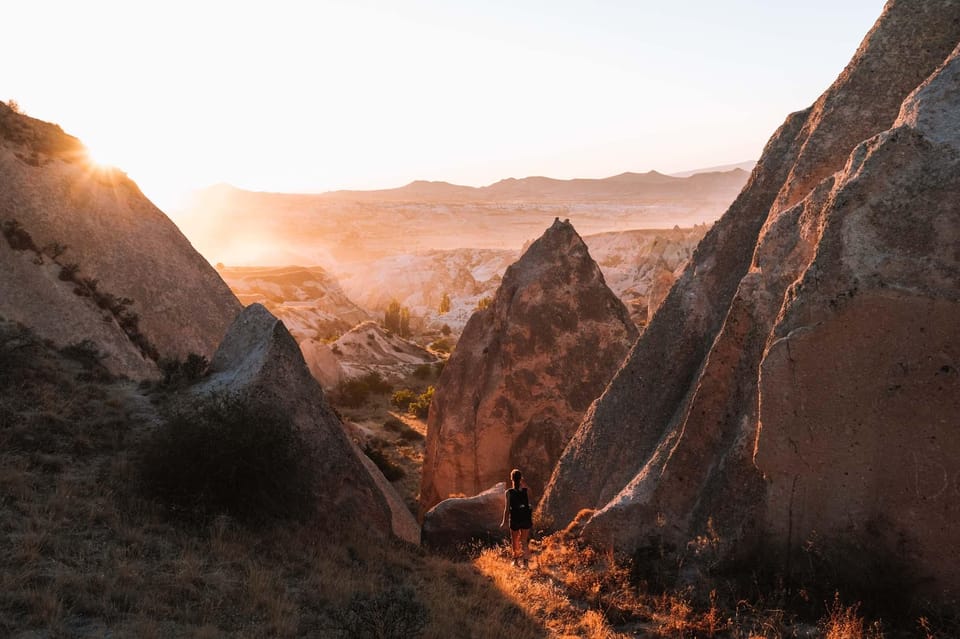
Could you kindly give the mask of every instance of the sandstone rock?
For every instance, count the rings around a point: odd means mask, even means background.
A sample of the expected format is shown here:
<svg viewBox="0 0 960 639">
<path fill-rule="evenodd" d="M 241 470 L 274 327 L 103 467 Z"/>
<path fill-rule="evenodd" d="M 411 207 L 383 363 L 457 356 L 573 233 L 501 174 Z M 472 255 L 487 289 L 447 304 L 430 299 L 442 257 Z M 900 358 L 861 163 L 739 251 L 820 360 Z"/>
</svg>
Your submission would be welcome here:
<svg viewBox="0 0 960 639">
<path fill-rule="evenodd" d="M 607 287 L 598 267 L 570 223 L 557 220 L 507 271 L 490 307 L 474 314 L 467 325 L 438 382 L 429 415 L 421 498 L 421 513 L 451 494 L 474 494 L 508 476 L 512 467 L 521 467 L 534 499 L 540 494 L 543 483 L 590 403 L 597 397 L 626 354 L 638 332 L 622 303 Z"/>
<path fill-rule="evenodd" d="M 955 562 L 960 539 L 951 529 L 957 508 L 942 499 L 953 487 L 951 461 L 960 454 L 954 424 L 959 394 L 956 379 L 960 286 L 957 188 L 960 171 L 955 143 L 958 102 L 955 57 L 931 76 L 960 40 L 960 3 L 944 1 L 919 3 L 893 1 L 887 7 L 846 70 L 810 110 L 791 115 L 769 143 L 745 190 L 704 240 L 614 380 L 590 411 L 556 468 L 541 505 L 542 514 L 562 527 L 582 508 L 597 508 L 583 534 L 627 549 L 644 545 L 652 535 L 681 545 L 712 527 L 734 552 L 752 553 L 760 542 L 795 553 L 815 530 L 833 538 L 883 528 L 873 551 L 896 554 L 898 538 L 914 552 L 914 567 L 944 592 L 960 592 Z"/>
<path fill-rule="evenodd" d="M 243 310 L 231 326 L 210 364 L 210 376 L 193 391 L 199 398 L 216 394 L 229 394 L 286 411 L 305 437 L 318 463 L 317 471 L 321 490 L 317 493 L 318 517 L 336 528 L 342 521 L 346 530 L 354 523 L 386 535 L 393 532 L 391 508 L 387 499 L 341 428 L 340 421 L 327 402 L 319 385 L 309 373 L 296 343 L 282 323 L 261 305 L 253 304 Z M 403 536 L 403 530 L 397 530 L 398 536 Z"/>
<path fill-rule="evenodd" d="M 504 511 L 506 484 L 501 482 L 493 487 L 473 497 L 457 497 L 445 499 L 426 512 L 423 519 L 422 540 L 424 544 L 433 548 L 455 550 L 459 547 L 478 541 L 488 543 L 505 539 L 508 535 L 506 527 L 499 527 Z"/>
<path fill-rule="evenodd" d="M 5 293 L 0 298 L 0 315 L 22 323 L 61 346 L 90 339 L 104 352 L 108 369 L 137 378 L 156 374 L 155 357 L 184 357 L 192 352 L 210 357 L 241 306 L 211 266 L 199 255 L 171 221 L 145 197 L 128 177 L 116 169 L 98 169 L 90 163 L 80 142 L 56 126 L 19 114 L 0 102 L 0 223 L 17 223 L 39 251 L 16 251 L 0 237 L 0 282 Z M 83 286 L 69 279 L 60 279 L 62 266 L 77 265 L 74 281 L 86 280 Z"/>
</svg>

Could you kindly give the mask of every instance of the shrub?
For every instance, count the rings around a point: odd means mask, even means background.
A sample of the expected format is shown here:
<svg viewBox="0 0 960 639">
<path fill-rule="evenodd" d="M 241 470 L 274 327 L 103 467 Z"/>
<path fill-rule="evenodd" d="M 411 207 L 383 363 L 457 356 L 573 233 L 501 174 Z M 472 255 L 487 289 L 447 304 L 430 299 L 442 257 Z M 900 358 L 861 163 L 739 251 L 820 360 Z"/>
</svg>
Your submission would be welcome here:
<svg viewBox="0 0 960 639">
<path fill-rule="evenodd" d="M 364 383 L 362 379 L 349 379 L 339 382 L 334 390 L 332 399 L 339 405 L 350 408 L 358 408 L 365 404 L 370 394 L 368 386 Z"/>
<path fill-rule="evenodd" d="M 430 364 L 421 364 L 416 367 L 413 372 L 413 376 L 418 379 L 423 380 L 429 378 L 432 373 L 432 368 Z"/>
<path fill-rule="evenodd" d="M 371 393 L 378 394 L 385 394 L 391 392 L 393 389 L 392 385 L 383 378 L 380 373 L 374 371 L 366 374 L 359 379 L 367 386 L 367 387 Z"/>
<path fill-rule="evenodd" d="M 69 263 L 67 264 L 61 265 L 58 277 L 63 281 L 76 281 L 76 276 L 79 270 L 79 265 L 75 263 Z"/>
<path fill-rule="evenodd" d="M 372 460 L 388 481 L 396 481 L 404 477 L 406 473 L 402 468 L 390 461 L 381 448 L 372 446 L 364 446 L 364 452 L 368 458 Z"/>
<path fill-rule="evenodd" d="M 429 386 L 422 394 L 417 397 L 415 401 L 411 402 L 408 408 L 409 412 L 422 419 L 427 417 L 430 404 L 432 400 L 435 390 L 433 386 Z"/>
<path fill-rule="evenodd" d="M 210 363 L 205 356 L 194 353 L 190 353 L 184 361 L 174 358 L 164 358 L 159 361 L 158 365 L 163 375 L 162 385 L 169 387 L 181 387 L 194 383 L 203 377 Z"/>
<path fill-rule="evenodd" d="M 431 349 L 437 352 L 449 354 L 452 350 L 452 345 L 449 339 L 442 338 L 433 342 L 429 345 Z"/>
<path fill-rule="evenodd" d="M 489 307 L 492 302 L 492 298 L 488 296 L 484 296 L 478 300 L 476 305 L 475 310 L 480 311 L 478 310 L 483 310 Z"/>
<path fill-rule="evenodd" d="M 167 505 L 173 514 L 191 519 L 206 519 L 221 514 L 227 514 L 246 524 L 261 524 L 273 519 L 306 520 L 313 513 L 316 479 L 312 455 L 301 434 L 289 417 L 270 407 L 253 404 L 236 396 L 218 396 L 207 403 L 171 413 L 152 437 L 147 440 L 142 451 L 142 487 L 147 494 Z"/>
<path fill-rule="evenodd" d="M 62 355 L 79 363 L 84 367 L 84 373 L 79 377 L 83 380 L 88 381 L 111 382 L 113 377 L 101 361 L 106 357 L 92 340 L 86 339 L 79 342 L 74 343 L 60 349 Z"/>
<path fill-rule="evenodd" d="M 402 421 L 396 418 L 392 417 L 385 421 L 384 426 L 386 430 L 397 433 L 402 440 L 410 442 L 422 440 L 424 436 L 416 430 L 412 428 Z M 412 399 L 414 394 L 410 393 Z"/>
<path fill-rule="evenodd" d="M 447 336 L 449 336 L 452 332 L 452 328 L 446 323 L 442 325 L 441 330 L 442 335 Z"/>
<path fill-rule="evenodd" d="M 22 226 L 18 220 L 11 219 L 3 222 L 1 229 L 11 249 L 19 251 L 30 250 L 39 253 L 39 251 L 31 236 Z"/>
<path fill-rule="evenodd" d="M 416 399 L 416 395 L 411 389 L 402 389 L 393 393 L 391 400 L 392 404 L 399 409 L 403 410 L 407 410 L 412 402 Z"/>
<path fill-rule="evenodd" d="M 425 606 L 417 600 L 415 591 L 409 587 L 394 586 L 374 594 L 360 593 L 355 594 L 343 611 L 338 613 L 339 628 L 345 636 L 357 639 L 411 639 L 421 635 L 428 619 L 428 612 Z"/>
</svg>

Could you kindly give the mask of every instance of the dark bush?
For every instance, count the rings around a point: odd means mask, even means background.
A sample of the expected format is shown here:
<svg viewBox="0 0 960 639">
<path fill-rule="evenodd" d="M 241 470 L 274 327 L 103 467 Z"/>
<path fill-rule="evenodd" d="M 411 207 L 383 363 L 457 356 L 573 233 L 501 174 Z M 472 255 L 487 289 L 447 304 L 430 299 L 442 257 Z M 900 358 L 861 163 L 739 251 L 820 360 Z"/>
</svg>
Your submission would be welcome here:
<svg viewBox="0 0 960 639">
<path fill-rule="evenodd" d="M 39 251 L 31 236 L 22 226 L 19 221 L 12 219 L 5 220 L 0 228 L 8 243 L 11 248 L 19 251 L 30 250 L 39 253 Z"/>
<path fill-rule="evenodd" d="M 336 387 L 332 394 L 332 399 L 337 404 L 349 408 L 358 408 L 365 404 L 370 394 L 368 386 L 360 379 L 350 379 L 341 381 Z"/>
<path fill-rule="evenodd" d="M 169 387 L 181 387 L 194 383 L 203 377 L 210 363 L 205 356 L 194 353 L 190 353 L 184 361 L 174 358 L 164 358 L 159 361 L 158 365 L 163 375 L 162 385 Z"/>
<path fill-rule="evenodd" d="M 403 469 L 389 460 L 381 448 L 369 445 L 364 447 L 364 452 L 374 463 L 380 470 L 388 481 L 395 481 L 404 477 L 406 473 Z"/>
<path fill-rule="evenodd" d="M 384 428 L 389 431 L 397 433 L 401 433 L 406 428 L 408 428 L 405 423 L 400 420 L 396 418 L 391 416 L 384 423 Z"/>
<path fill-rule="evenodd" d="M 89 381 L 97 381 L 108 382 L 114 379 L 102 362 L 105 357 L 99 350 L 93 341 L 86 339 L 60 349 L 60 353 L 66 357 L 80 363 L 84 369 L 83 379 Z"/>
<path fill-rule="evenodd" d="M 396 418 L 392 417 L 385 421 L 384 425 L 385 429 L 398 434 L 402 440 L 410 442 L 422 440 L 424 436 L 416 430 L 412 428 L 402 421 Z M 410 393 L 412 398 L 414 394 Z"/>
<path fill-rule="evenodd" d="M 79 265 L 75 263 L 70 263 L 61 265 L 58 278 L 63 281 L 76 281 L 76 276 L 79 270 Z"/>
<path fill-rule="evenodd" d="M 142 485 L 145 493 L 167 505 L 173 514 L 184 518 L 205 520 L 220 514 L 227 514 L 246 524 L 261 524 L 278 519 L 306 520 L 313 514 L 316 483 L 313 457 L 301 434 L 289 417 L 270 407 L 253 404 L 235 395 L 211 398 L 208 403 L 171 413 L 142 450 Z"/>
<path fill-rule="evenodd" d="M 428 610 L 417 598 L 414 590 L 409 587 L 394 586 L 386 590 L 372 594 L 364 593 L 356 593 L 345 608 L 337 613 L 337 618 L 339 629 L 343 636 L 353 639 L 411 639 L 421 636 L 428 619 Z"/>
<path fill-rule="evenodd" d="M 384 394 L 392 392 L 393 388 L 391 384 L 384 380 L 380 373 L 374 371 L 366 374 L 360 378 L 367 386 L 370 392 L 376 394 Z"/>
<path fill-rule="evenodd" d="M 433 371 L 431 364 L 421 364 L 416 367 L 413 372 L 413 376 L 418 379 L 423 380 L 428 379 L 431 375 Z"/>
</svg>

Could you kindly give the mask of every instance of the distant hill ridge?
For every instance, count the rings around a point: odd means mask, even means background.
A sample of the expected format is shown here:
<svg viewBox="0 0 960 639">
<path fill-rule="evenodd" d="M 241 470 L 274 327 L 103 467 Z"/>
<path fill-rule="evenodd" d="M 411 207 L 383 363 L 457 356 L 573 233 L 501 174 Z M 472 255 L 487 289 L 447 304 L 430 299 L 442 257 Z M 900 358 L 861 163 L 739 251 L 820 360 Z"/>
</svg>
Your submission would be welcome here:
<svg viewBox="0 0 960 639">
<path fill-rule="evenodd" d="M 399 188 L 370 190 L 339 190 L 315 194 L 315 197 L 336 199 L 427 202 L 434 201 L 514 201 L 518 200 L 555 201 L 581 200 L 586 201 L 612 201 L 684 196 L 708 195 L 713 198 L 717 192 L 730 192 L 734 197 L 747 181 L 750 173 L 738 164 L 727 170 L 689 172 L 683 175 L 667 175 L 654 170 L 644 173 L 626 172 L 605 178 L 585 178 L 559 179 L 541 176 L 531 176 L 523 178 L 506 178 L 482 187 L 459 185 L 443 181 L 416 180 Z M 207 191 L 245 191 L 225 184 L 210 187 Z M 271 196 L 282 195 L 262 193 Z"/>
</svg>

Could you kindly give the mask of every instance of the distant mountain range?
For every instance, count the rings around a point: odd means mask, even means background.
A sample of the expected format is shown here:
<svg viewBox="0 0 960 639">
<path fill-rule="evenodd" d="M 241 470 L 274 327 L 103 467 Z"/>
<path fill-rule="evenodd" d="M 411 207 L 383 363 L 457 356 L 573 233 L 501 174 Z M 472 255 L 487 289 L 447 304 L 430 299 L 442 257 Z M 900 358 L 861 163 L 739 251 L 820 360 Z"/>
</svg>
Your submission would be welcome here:
<svg viewBox="0 0 960 639">
<path fill-rule="evenodd" d="M 700 194 L 712 196 L 718 192 L 731 192 L 735 196 L 745 183 L 749 173 L 746 167 L 752 168 L 753 161 L 710 170 L 693 171 L 680 175 L 668 175 L 655 171 L 643 173 L 627 172 L 601 179 L 588 178 L 560 179 L 538 176 L 504 179 L 485 187 L 474 187 L 452 184 L 447 182 L 418 180 L 399 188 L 375 190 L 341 190 L 324 193 L 322 197 L 359 200 L 436 202 L 485 201 L 631 201 L 655 198 L 695 197 Z"/>
</svg>

